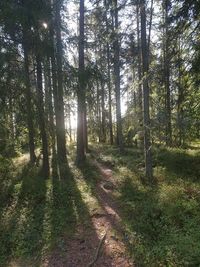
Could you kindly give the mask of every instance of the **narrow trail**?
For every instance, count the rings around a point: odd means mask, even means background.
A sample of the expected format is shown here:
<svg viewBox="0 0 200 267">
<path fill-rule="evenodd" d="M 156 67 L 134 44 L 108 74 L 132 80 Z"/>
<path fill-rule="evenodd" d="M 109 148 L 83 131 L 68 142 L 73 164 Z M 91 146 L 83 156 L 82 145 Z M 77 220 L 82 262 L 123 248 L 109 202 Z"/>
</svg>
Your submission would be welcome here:
<svg viewBox="0 0 200 267">
<path fill-rule="evenodd" d="M 127 255 L 125 243 L 123 242 L 124 232 L 118 210 L 119 210 L 116 203 L 112 197 L 112 192 L 116 187 L 115 181 L 112 172 L 112 170 L 94 160 L 92 163 L 96 167 L 100 174 L 100 178 L 95 189 L 95 196 L 99 204 L 100 209 L 98 208 L 94 209 L 91 218 L 92 227 L 91 228 L 85 225 L 79 225 L 75 236 L 66 242 L 66 248 L 61 257 L 59 251 L 55 251 L 43 266 L 46 267 L 92 267 L 90 266 L 99 267 L 135 267 L 132 261 Z"/>
<path fill-rule="evenodd" d="M 119 209 L 116 203 L 112 197 L 112 192 L 117 186 L 114 178 L 112 172 L 112 170 L 94 160 L 94 164 L 99 171 L 101 175 L 101 179 L 97 185 L 96 190 L 96 196 L 102 209 L 105 212 L 99 216 L 93 219 L 94 221 L 94 225 L 97 225 L 97 231 L 102 231 L 103 228 L 108 228 L 106 238 L 104 245 L 104 250 L 99 260 L 95 266 L 101 267 L 106 266 L 132 267 L 135 266 L 129 258 L 126 252 L 126 247 L 122 239 L 125 235 L 125 232 L 122 226 L 121 219 L 118 211 Z M 112 259 L 111 265 L 106 265 L 106 256 L 110 255 Z M 117 237 L 112 233 L 115 232 Z"/>
</svg>

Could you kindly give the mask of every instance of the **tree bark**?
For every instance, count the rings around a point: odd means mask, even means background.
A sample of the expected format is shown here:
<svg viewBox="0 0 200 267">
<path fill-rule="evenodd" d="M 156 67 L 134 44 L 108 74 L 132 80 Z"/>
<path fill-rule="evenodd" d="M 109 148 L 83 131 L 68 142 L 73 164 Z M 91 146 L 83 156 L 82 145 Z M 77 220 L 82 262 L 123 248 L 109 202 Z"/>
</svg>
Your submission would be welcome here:
<svg viewBox="0 0 200 267">
<path fill-rule="evenodd" d="M 102 117 L 101 124 L 101 140 L 104 144 L 106 141 L 106 137 L 105 122 L 105 95 L 104 84 L 101 78 L 101 110 L 102 114 L 101 119 Z"/>
<path fill-rule="evenodd" d="M 109 108 L 109 130 L 110 140 L 110 144 L 113 145 L 113 134 L 112 117 L 112 101 L 111 84 L 111 79 L 110 68 L 111 70 L 110 63 L 110 51 L 108 43 L 107 44 L 107 60 L 108 76 L 108 100 L 109 104 L 108 102 Z"/>
<path fill-rule="evenodd" d="M 177 111 L 178 129 L 178 146 L 182 146 L 184 143 L 184 137 L 183 120 L 183 107 L 184 95 L 184 91 L 182 81 L 182 75 L 183 75 L 182 71 L 182 67 L 181 50 L 181 41 L 179 36 L 178 41 L 178 92 L 177 107 Z"/>
<path fill-rule="evenodd" d="M 61 18 L 60 14 L 61 6 L 61 0 L 57 0 L 55 3 L 55 24 L 56 42 L 56 46 L 57 54 L 56 52 L 57 70 L 57 94 L 56 98 L 57 102 L 56 107 L 56 113 L 57 143 L 57 152 L 58 164 L 61 165 L 65 164 L 65 167 L 69 168 L 66 153 L 66 147 L 65 126 L 64 111 L 63 90 L 63 78 L 62 59 L 63 55 L 62 50 L 61 29 Z"/>
<path fill-rule="evenodd" d="M 138 52 L 138 60 L 137 64 L 138 74 L 138 112 L 139 124 L 142 124 L 142 118 L 143 108 L 143 104 L 142 97 L 143 99 L 142 86 L 142 68 L 141 63 L 142 65 L 141 58 L 141 46 L 140 29 L 140 25 L 139 10 L 139 6 L 138 4 L 136 8 L 137 18 L 137 34 Z"/>
<path fill-rule="evenodd" d="M 109 109 L 108 113 L 109 123 L 109 130 L 110 144 L 113 145 L 113 135 L 112 118 L 112 101 L 111 84 L 111 73 L 110 56 L 109 37 L 109 27 L 107 13 L 108 13 L 109 3 L 105 0 L 104 3 L 104 5 L 106 9 L 106 13 L 105 17 L 106 21 L 106 30 L 107 38 L 106 49 L 107 67 L 107 75 L 108 83 L 107 81 L 108 91 L 108 105 Z"/>
<path fill-rule="evenodd" d="M 118 13 L 118 9 L 117 0 L 113 0 L 114 14 L 114 40 L 113 44 L 114 52 L 114 80 L 115 84 L 116 104 L 116 112 L 117 140 L 117 145 L 119 146 L 121 153 L 124 149 L 123 142 L 122 127 L 121 108 L 121 99 L 120 80 L 120 59 L 119 48 L 120 50 L 119 43 L 119 36 L 118 30 L 119 32 Z"/>
<path fill-rule="evenodd" d="M 43 164 L 42 168 L 43 170 L 43 174 L 45 178 L 48 178 L 49 174 L 49 165 L 48 148 L 48 144 L 47 137 L 45 120 L 44 113 L 44 107 L 43 94 L 42 75 L 42 68 L 40 55 L 37 53 L 36 57 L 36 61 L 37 79 L 37 94 L 38 98 L 37 102 L 38 110 L 39 123 L 40 131 L 42 142 L 42 148 L 43 160 Z"/>
<path fill-rule="evenodd" d="M 172 144 L 172 136 L 171 117 L 171 102 L 170 83 L 170 64 L 169 45 L 169 39 L 168 20 L 168 0 L 164 0 L 163 6 L 164 16 L 164 76 L 165 94 L 166 94 L 165 99 L 166 119 L 166 144 L 167 146 L 171 146 Z"/>
<path fill-rule="evenodd" d="M 53 156 L 54 159 L 56 156 L 56 136 L 55 132 L 54 115 L 53 103 L 52 98 L 53 98 L 52 87 L 52 80 L 51 73 L 52 69 L 50 64 L 50 60 L 49 56 L 46 60 L 45 69 L 44 68 L 45 76 L 44 74 L 45 79 L 45 83 L 46 99 L 46 108 L 48 112 L 48 126 L 51 139 L 51 145 Z"/>
<path fill-rule="evenodd" d="M 36 159 L 35 151 L 34 134 L 33 117 L 33 113 L 31 99 L 31 88 L 29 72 L 29 67 L 28 50 L 28 46 L 27 41 L 28 43 L 26 29 L 23 29 L 23 41 L 22 46 L 23 44 L 24 58 L 24 66 L 25 84 L 26 103 L 27 115 L 28 134 L 29 136 L 29 144 L 30 162 L 33 163 L 34 163 Z"/>
<path fill-rule="evenodd" d="M 151 128 L 150 122 L 149 101 L 149 95 L 148 74 L 148 51 L 146 33 L 146 18 L 145 1 L 142 1 L 141 4 L 141 40 L 142 60 L 143 84 L 143 114 L 144 134 L 144 145 L 145 165 L 145 174 L 149 181 L 152 181 L 153 174 L 152 167 L 152 158 L 151 147 L 151 143 L 150 126 Z"/>
<path fill-rule="evenodd" d="M 84 125 L 86 121 L 85 116 L 85 87 L 84 72 L 85 68 L 84 63 L 84 0 L 80 0 L 80 8 L 79 13 L 80 11 L 79 28 L 79 84 L 77 92 L 78 108 L 77 112 L 78 114 L 77 136 L 77 154 L 76 161 L 77 165 L 81 165 L 85 160 L 86 157 L 85 152 L 85 140 L 84 135 L 85 127 Z"/>
<path fill-rule="evenodd" d="M 99 86 L 99 82 L 97 79 L 96 83 L 97 93 L 97 107 L 96 105 L 97 109 L 96 108 L 97 116 L 97 127 L 98 141 L 101 142 L 101 108 L 99 98 L 100 100 L 100 93 Z"/>
</svg>

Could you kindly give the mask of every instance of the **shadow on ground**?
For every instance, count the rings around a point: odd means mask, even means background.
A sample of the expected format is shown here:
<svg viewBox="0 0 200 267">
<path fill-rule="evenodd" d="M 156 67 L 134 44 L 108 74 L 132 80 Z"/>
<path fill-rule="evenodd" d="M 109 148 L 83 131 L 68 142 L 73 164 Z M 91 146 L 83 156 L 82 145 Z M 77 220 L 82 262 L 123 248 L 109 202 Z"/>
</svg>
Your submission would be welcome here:
<svg viewBox="0 0 200 267">
<path fill-rule="evenodd" d="M 99 154 L 102 164 L 108 159 L 114 162 L 113 167 L 116 177 L 119 175 L 121 180 L 118 188 L 119 194 L 113 196 L 118 203 L 120 203 L 119 208 L 120 217 L 127 231 L 128 246 L 137 266 L 199 266 L 200 262 L 200 245 L 198 240 L 200 240 L 200 230 L 199 226 L 200 216 L 199 208 L 200 204 L 200 187 L 198 182 L 199 176 L 199 163 L 200 158 L 198 153 L 190 154 L 186 151 L 179 151 L 175 149 L 163 149 L 154 151 L 154 158 L 156 165 L 161 167 L 165 170 L 158 174 L 163 177 L 156 185 L 150 186 L 144 184 L 141 180 L 140 170 L 135 169 L 143 165 L 142 161 L 137 150 L 138 159 L 134 154 L 134 149 L 129 151 L 125 155 L 120 155 L 111 148 L 105 152 L 97 153 L 99 160 Z"/>
<path fill-rule="evenodd" d="M 4 208 L 2 212 L 1 221 L 1 243 L 0 264 L 3 266 L 9 266 L 13 256 L 17 259 L 23 256 L 24 260 L 29 257 L 39 262 L 41 255 L 41 251 L 43 244 L 43 224 L 45 204 L 46 188 L 45 180 L 41 178 L 38 172 L 38 169 L 29 165 L 25 165 L 22 170 L 13 180 L 12 192 L 10 190 L 10 200 Z M 22 263 L 20 266 L 24 266 Z"/>
</svg>

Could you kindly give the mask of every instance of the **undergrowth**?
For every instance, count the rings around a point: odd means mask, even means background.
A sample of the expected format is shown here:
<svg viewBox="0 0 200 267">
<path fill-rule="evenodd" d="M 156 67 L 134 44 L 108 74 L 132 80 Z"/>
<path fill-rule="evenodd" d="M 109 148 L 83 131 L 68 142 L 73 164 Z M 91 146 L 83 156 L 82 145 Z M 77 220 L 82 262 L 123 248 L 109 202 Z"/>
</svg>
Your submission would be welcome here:
<svg viewBox="0 0 200 267">
<path fill-rule="evenodd" d="M 74 236 L 78 227 L 82 225 L 88 227 L 88 231 L 92 231 L 91 215 L 94 210 L 100 208 L 95 193 L 95 187 L 100 175 L 96 167 L 92 163 L 94 159 L 112 169 L 118 186 L 117 190 L 113 190 L 113 197 L 119 205 L 119 213 L 127 233 L 126 237 L 129 251 L 136 266 L 170 266 L 200 266 L 200 187 L 199 183 L 200 175 L 200 153 L 198 149 L 175 149 L 157 148 L 153 150 L 154 160 L 154 174 L 156 182 L 152 185 L 147 184 L 143 176 L 144 166 L 142 150 L 134 148 L 129 148 L 122 154 L 114 147 L 104 145 L 102 146 L 92 146 L 89 159 L 81 169 L 77 169 L 71 161 L 71 173 L 62 180 L 52 177 L 45 181 L 41 175 L 39 167 L 32 167 L 25 162 L 21 164 L 17 160 L 13 162 L 4 158 L 0 158 L 0 266 L 4 267 L 9 266 L 13 259 L 20 259 L 26 263 L 19 266 L 41 266 L 45 256 L 57 247 L 61 253 L 65 253 L 66 241 Z"/>
<path fill-rule="evenodd" d="M 126 149 L 125 154 L 120 154 L 117 148 L 97 146 L 94 150 L 95 155 L 101 163 L 112 166 L 116 180 L 118 180 L 120 187 L 120 194 L 116 194 L 116 198 L 121 204 L 121 218 L 126 227 L 129 241 L 129 250 L 137 266 L 200 266 L 200 183 L 200 155 L 199 150 L 194 150 L 172 149 L 161 148 L 153 150 L 154 158 L 154 175 L 157 183 L 153 185 L 146 184 L 142 175 L 144 168 L 144 164 L 141 150 L 135 149 Z"/>
</svg>

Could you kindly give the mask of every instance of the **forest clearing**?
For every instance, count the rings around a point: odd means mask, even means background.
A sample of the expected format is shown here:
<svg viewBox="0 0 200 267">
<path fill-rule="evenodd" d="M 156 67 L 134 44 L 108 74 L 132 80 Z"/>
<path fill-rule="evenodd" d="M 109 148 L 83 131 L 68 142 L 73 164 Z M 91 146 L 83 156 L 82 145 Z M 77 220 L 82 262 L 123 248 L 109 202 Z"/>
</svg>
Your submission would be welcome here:
<svg viewBox="0 0 200 267">
<path fill-rule="evenodd" d="M 200 67 L 200 2 L 186 0 L 11 0 L 0 0 L 0 267 L 187 267 L 200 267 Z"/>
</svg>

